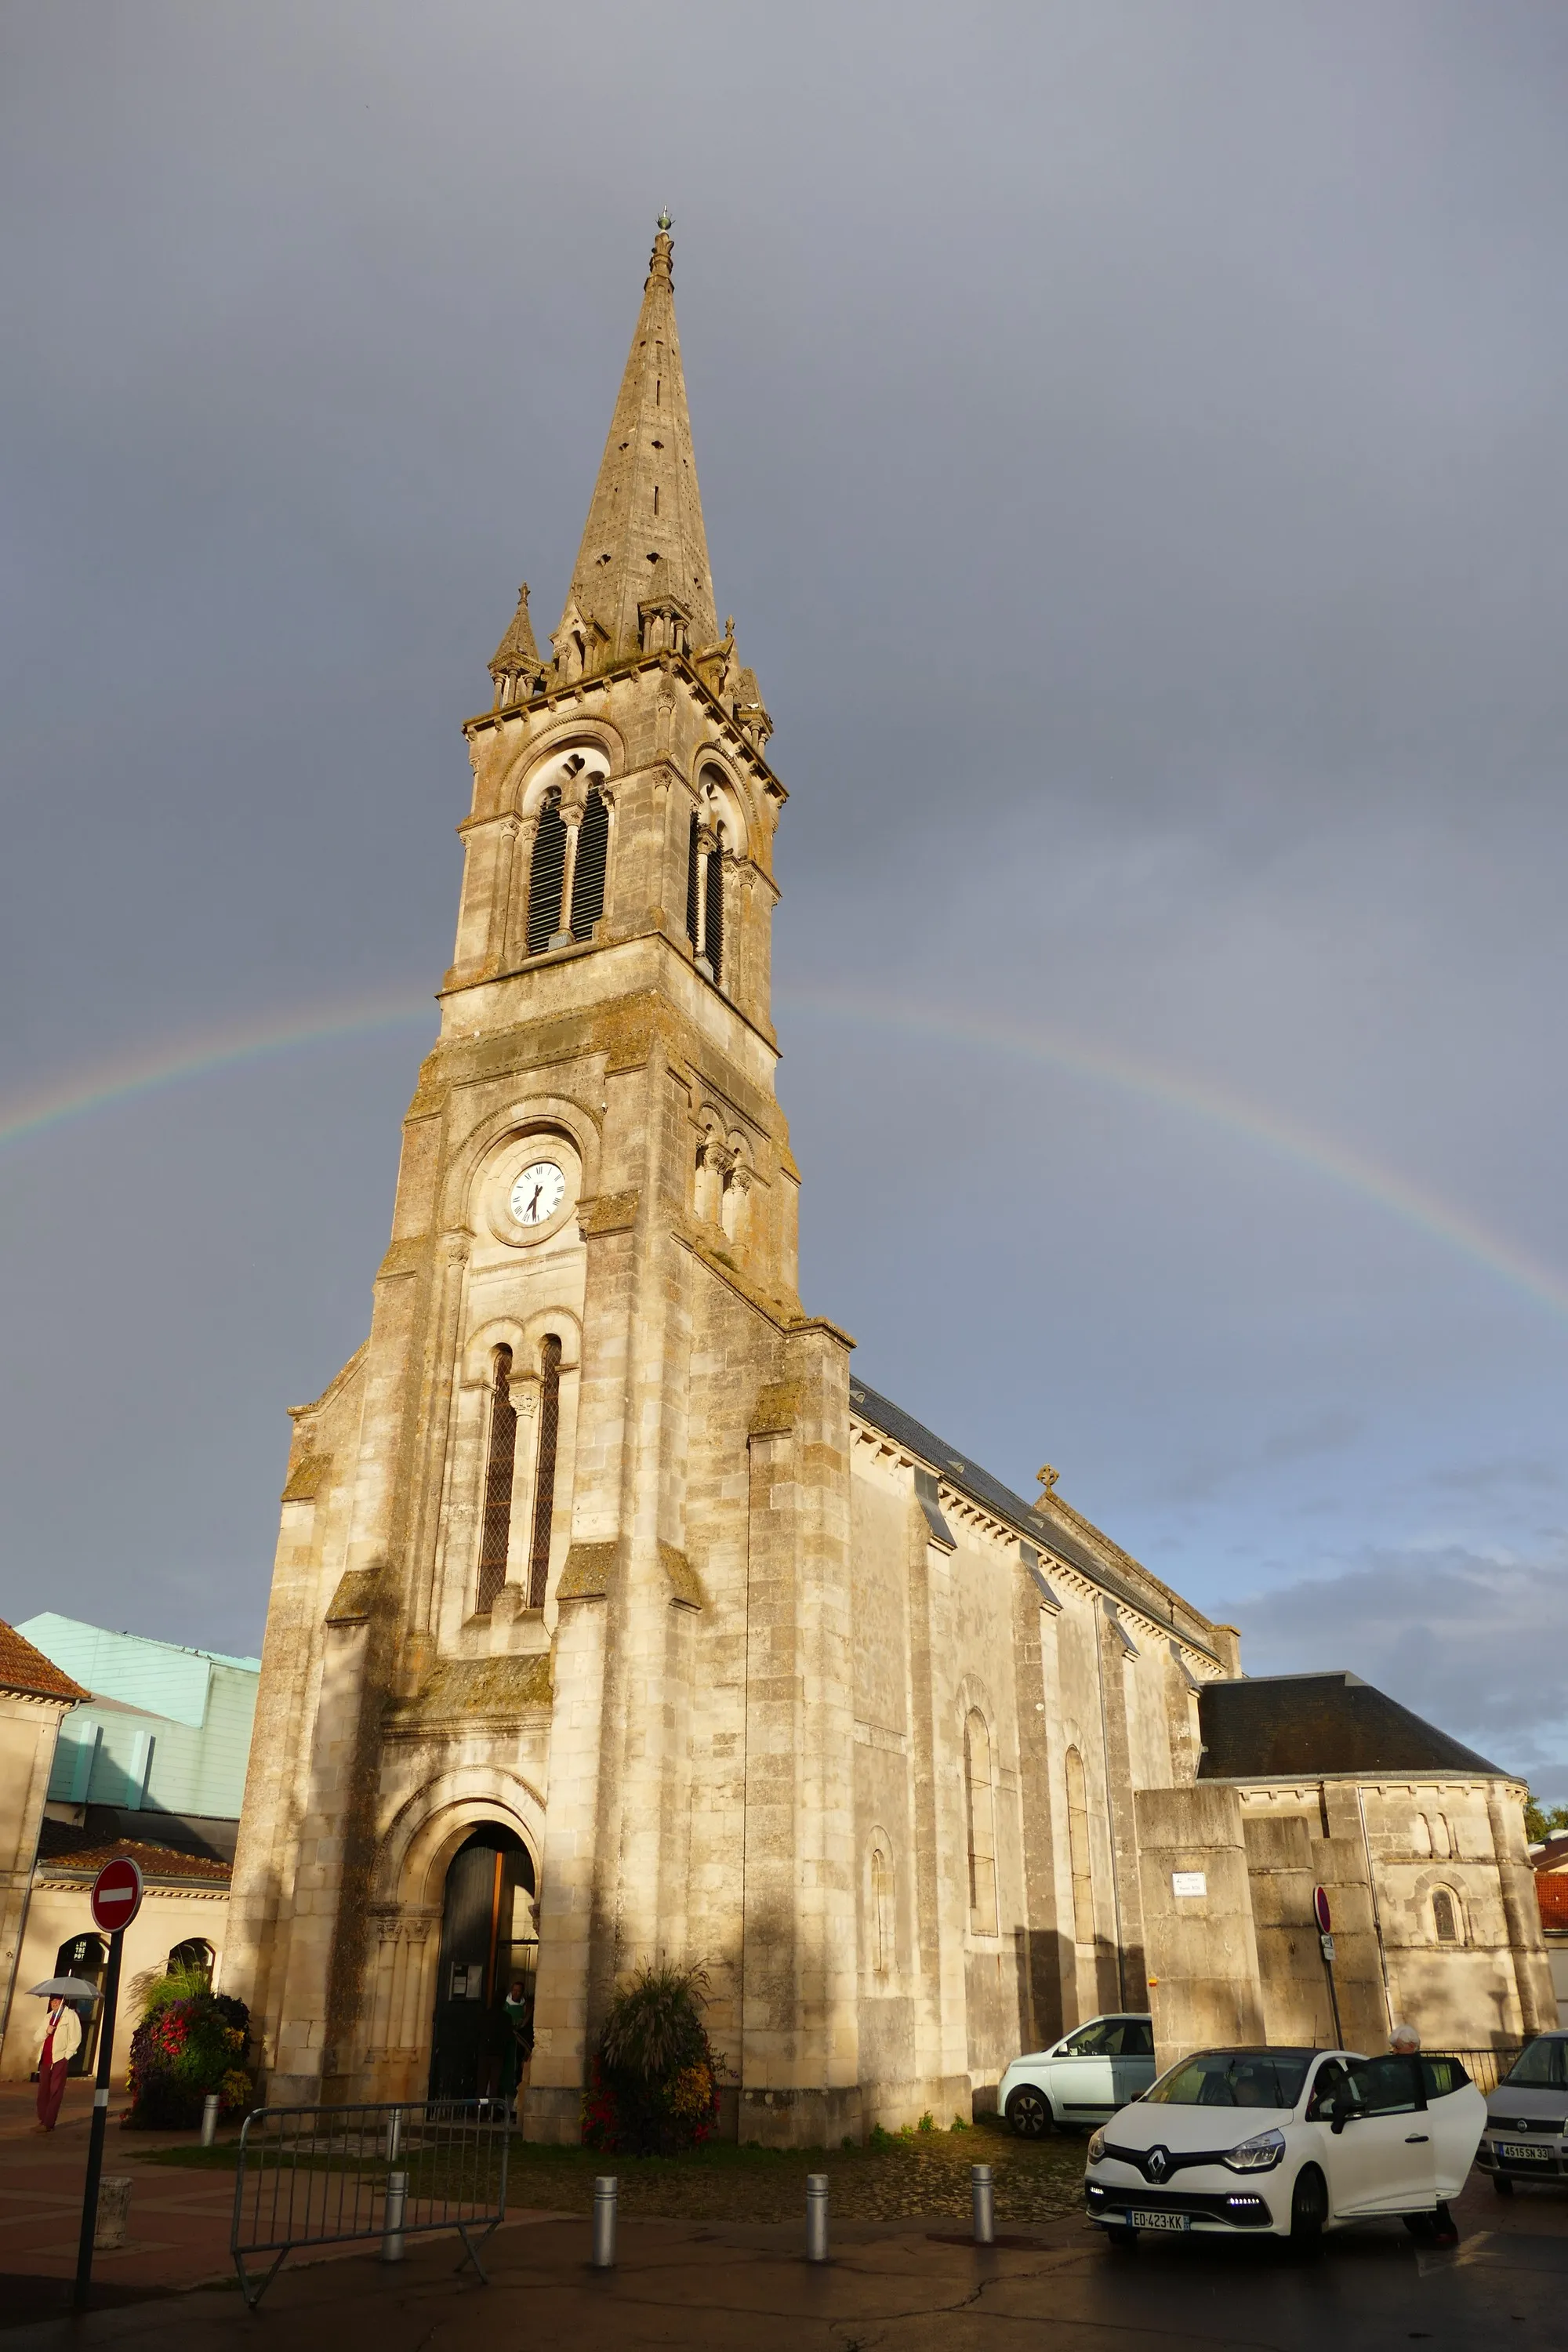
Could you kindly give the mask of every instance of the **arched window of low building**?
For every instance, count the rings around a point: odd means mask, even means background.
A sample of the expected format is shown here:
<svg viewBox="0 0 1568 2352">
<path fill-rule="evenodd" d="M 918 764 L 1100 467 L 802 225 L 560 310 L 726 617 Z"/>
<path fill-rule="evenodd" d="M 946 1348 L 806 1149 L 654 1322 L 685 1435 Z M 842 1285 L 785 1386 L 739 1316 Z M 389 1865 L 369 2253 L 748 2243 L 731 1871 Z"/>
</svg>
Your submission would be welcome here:
<svg viewBox="0 0 1568 2352">
<path fill-rule="evenodd" d="M 880 1843 L 873 1846 L 870 1858 L 871 1937 L 873 1971 L 879 1976 L 889 1975 L 894 1968 L 894 1941 L 893 1873 L 890 1858 Z"/>
<path fill-rule="evenodd" d="M 184 1940 L 169 1950 L 167 1967 L 169 1973 L 202 1974 L 210 1981 L 215 1963 L 214 1948 L 205 1938 L 195 1937 Z"/>
<path fill-rule="evenodd" d="M 1440 1886 L 1433 1890 L 1431 1897 L 1432 1922 L 1436 1939 L 1440 1945 L 1457 1945 L 1464 1941 L 1462 1916 L 1458 1899 L 1449 1888 Z"/>
<path fill-rule="evenodd" d="M 518 1415 L 510 1401 L 510 1386 L 513 1361 L 511 1348 L 503 1345 L 495 1350 L 490 1403 L 490 1419 L 476 1607 L 479 1614 L 489 1612 L 507 1577 Z"/>
<path fill-rule="evenodd" d="M 560 928 L 566 855 L 567 829 L 561 814 L 561 792 L 553 787 L 545 795 L 538 819 L 531 855 L 526 928 L 526 949 L 530 956 L 542 952 Z"/>
<path fill-rule="evenodd" d="M 984 1717 L 978 1710 L 970 1710 L 965 1724 L 964 1758 L 967 1820 L 971 1928 L 980 1934 L 994 1934 L 997 1927 L 994 1815 L 990 1734 Z"/>
<path fill-rule="evenodd" d="M 589 787 L 580 826 L 573 887 L 570 929 L 574 940 L 587 940 L 603 915 L 606 883 L 609 819 L 607 804 L 596 782 Z"/>
<path fill-rule="evenodd" d="M 555 1477 L 559 1419 L 560 1368 L 563 1349 L 560 1339 L 552 1334 L 546 1337 L 542 1348 L 538 1452 L 528 1596 L 529 1608 L 543 1608 L 549 1570 L 553 1520 Z"/>
<path fill-rule="evenodd" d="M 1078 1945 L 1092 1945 L 1095 1937 L 1094 1900 L 1086 1777 L 1081 1754 L 1075 1746 L 1067 1750 L 1066 1762 L 1069 1852 L 1072 1875 L 1074 1933 Z"/>
</svg>

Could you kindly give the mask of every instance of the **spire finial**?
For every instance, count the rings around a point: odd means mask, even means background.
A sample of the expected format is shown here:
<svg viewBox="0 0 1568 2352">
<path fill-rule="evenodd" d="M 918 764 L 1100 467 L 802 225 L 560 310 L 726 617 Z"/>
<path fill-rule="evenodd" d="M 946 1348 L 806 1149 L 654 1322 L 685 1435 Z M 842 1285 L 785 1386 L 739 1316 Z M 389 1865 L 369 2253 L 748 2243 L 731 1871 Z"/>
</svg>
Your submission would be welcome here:
<svg viewBox="0 0 1568 2352">
<path fill-rule="evenodd" d="M 668 215 L 667 205 L 661 209 L 656 223 L 657 229 L 662 233 L 668 233 L 673 226 L 672 217 Z"/>
</svg>

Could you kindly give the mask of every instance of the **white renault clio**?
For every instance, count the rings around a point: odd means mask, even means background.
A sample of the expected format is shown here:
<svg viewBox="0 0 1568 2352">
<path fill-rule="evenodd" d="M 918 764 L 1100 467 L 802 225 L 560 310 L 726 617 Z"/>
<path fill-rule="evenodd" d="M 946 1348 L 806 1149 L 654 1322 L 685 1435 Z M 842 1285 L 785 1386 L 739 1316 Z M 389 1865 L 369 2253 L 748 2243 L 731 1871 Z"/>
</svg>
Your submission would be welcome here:
<svg viewBox="0 0 1568 2352">
<path fill-rule="evenodd" d="M 1087 2212 L 1120 2247 L 1134 2245 L 1141 2232 L 1250 2231 L 1309 2241 L 1352 2221 L 1377 2216 L 1401 2217 L 1415 2235 L 1433 2238 L 1451 2229 L 1445 2200 L 1459 2192 L 1473 2161 L 1486 2116 L 1486 2103 L 1455 2057 L 1393 2054 L 1370 2059 L 1342 2052 L 1258 2048 L 1199 2052 L 1181 2061 L 1090 2137 L 1086 2175 Z"/>
</svg>

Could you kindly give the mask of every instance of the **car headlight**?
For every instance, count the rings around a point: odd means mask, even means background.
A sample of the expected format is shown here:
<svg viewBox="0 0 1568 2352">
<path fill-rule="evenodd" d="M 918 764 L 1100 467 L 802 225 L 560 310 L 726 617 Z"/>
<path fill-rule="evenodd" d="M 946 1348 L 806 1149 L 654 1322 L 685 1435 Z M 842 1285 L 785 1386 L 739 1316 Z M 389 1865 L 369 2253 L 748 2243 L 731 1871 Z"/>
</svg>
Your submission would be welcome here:
<svg viewBox="0 0 1568 2352">
<path fill-rule="evenodd" d="M 1088 2160 L 1089 2164 L 1096 2164 L 1103 2158 L 1106 2147 L 1106 2135 L 1103 2128 L 1096 2128 L 1088 2144 Z"/>
<path fill-rule="evenodd" d="M 1239 2144 L 1226 2154 L 1223 2160 L 1227 2168 L 1239 2172 L 1254 2172 L 1272 2168 L 1282 2160 L 1286 2148 L 1284 2135 L 1279 2128 L 1271 2128 Z"/>
</svg>

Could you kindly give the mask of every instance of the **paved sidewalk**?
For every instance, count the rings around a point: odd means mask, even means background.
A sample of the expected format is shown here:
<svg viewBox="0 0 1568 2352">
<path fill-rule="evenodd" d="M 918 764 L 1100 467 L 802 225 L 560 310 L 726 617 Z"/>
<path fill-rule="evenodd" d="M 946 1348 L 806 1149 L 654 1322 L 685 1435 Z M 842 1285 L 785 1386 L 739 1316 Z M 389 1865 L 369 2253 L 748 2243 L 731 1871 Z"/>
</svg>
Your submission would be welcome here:
<svg viewBox="0 0 1568 2352">
<path fill-rule="evenodd" d="M 580 2352 L 1198 2352 L 1199 2347 L 1253 2352 L 1377 2352 L 1415 2338 L 1446 2352 L 1487 2352 L 1499 2342 L 1537 2352 L 1559 2347 L 1568 2274 L 1568 2231 L 1523 2227 L 1526 2217 L 1506 2208 L 1449 2254 L 1420 2252 L 1397 2225 L 1344 2236 L 1307 2266 L 1271 2243 L 1156 2244 L 1120 2257 L 1079 2219 L 1029 2231 L 1035 2242 L 984 2251 L 953 2242 L 951 2227 L 864 2225 L 835 2234 L 834 2262 L 820 2270 L 802 2261 L 799 2229 L 662 2222 L 622 2223 L 620 2267 L 606 2276 L 586 2269 L 587 2229 L 582 2219 L 510 2222 L 484 2250 L 490 2286 L 454 2273 L 460 2248 L 450 2239 L 411 2243 L 406 2261 L 390 2268 L 367 2253 L 281 2272 L 254 2317 L 231 2288 L 22 2327 L 6 2334 L 7 2352 L 89 2345 L 110 2352 L 241 2352 L 271 2340 L 295 2352 L 336 2352 L 373 2336 L 378 2352 L 491 2352 L 494 2344 L 568 2342 Z M 1563 2219 L 1538 2203 L 1533 2221 Z"/>
<path fill-rule="evenodd" d="M 1081 2217 L 1016 2230 L 994 2251 L 973 2249 L 949 2219 L 835 2226 L 833 2263 L 820 2271 L 801 2260 L 802 2226 L 622 2221 L 620 2267 L 607 2277 L 587 2270 L 588 2223 L 581 2218 L 515 2215 L 484 2250 L 492 2285 L 454 2274 L 462 2250 L 455 2238 L 411 2241 L 404 2264 L 385 2267 L 364 2247 L 285 2266 L 253 2318 L 233 2287 L 227 2249 L 232 2176 L 147 2164 L 174 2136 L 145 2140 L 110 2125 L 106 2171 L 132 2174 L 132 2241 L 123 2252 L 95 2257 L 94 2310 L 81 2321 L 36 2317 L 73 2275 L 90 2092 L 72 2084 L 60 2129 L 49 2141 L 30 2135 L 31 2096 L 0 2090 L 0 2352 L 88 2344 L 123 2352 L 245 2352 L 270 2336 L 295 2352 L 339 2352 L 373 2328 L 381 2352 L 490 2352 L 495 2340 L 569 2340 L 574 2352 L 701 2352 L 742 2345 L 750 2352 L 1196 2352 L 1200 2347 L 1311 2352 L 1379 2352 L 1411 2340 L 1476 2352 L 1499 2345 L 1557 2352 L 1568 2295 L 1568 2194 L 1542 2189 L 1500 2201 L 1478 2175 L 1458 2207 L 1463 2242 L 1452 2255 L 1419 2252 L 1396 2223 L 1331 2239 L 1320 2262 L 1302 2267 L 1273 2242 L 1144 2243 L 1127 2258 L 1111 2254 Z"/>
<path fill-rule="evenodd" d="M 91 2083 L 71 2080 L 56 2131 L 48 2137 L 36 2134 L 35 2085 L 8 2084 L 0 2087 L 0 2325 L 12 2326 L 18 2309 L 46 2309 L 49 2282 L 74 2278 L 91 2110 Z M 145 2159 L 163 2147 L 198 2140 L 199 2133 L 127 2134 L 118 2125 L 122 2093 L 110 2107 L 103 2165 L 105 2175 L 129 2175 L 133 2179 L 128 2242 L 121 2252 L 95 2253 L 94 2278 L 110 2297 L 162 2295 L 227 2272 L 233 2175 L 152 2166 Z"/>
</svg>

